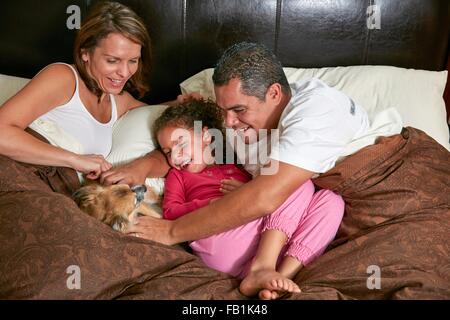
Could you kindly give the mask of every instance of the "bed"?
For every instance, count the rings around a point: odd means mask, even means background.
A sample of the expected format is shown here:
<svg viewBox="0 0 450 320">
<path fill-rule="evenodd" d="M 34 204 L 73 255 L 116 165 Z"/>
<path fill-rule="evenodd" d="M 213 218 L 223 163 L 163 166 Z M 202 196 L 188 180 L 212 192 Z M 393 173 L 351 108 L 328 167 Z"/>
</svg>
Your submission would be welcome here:
<svg viewBox="0 0 450 320">
<path fill-rule="evenodd" d="M 237 41 L 249 40 L 263 43 L 278 55 L 290 80 L 317 77 L 346 92 L 367 109 L 373 122 L 384 109 L 397 108 L 402 116 L 405 129 L 393 139 L 378 139 L 374 145 L 349 157 L 314 181 L 317 186 L 334 190 L 342 194 L 346 201 L 346 214 L 336 237 L 324 254 L 294 277 L 303 293 L 284 296 L 283 299 L 450 299 L 450 147 L 449 143 L 450 87 L 448 83 L 450 19 L 450 3 L 446 0 L 342 0 L 193 1 L 181 0 L 143 0 L 139 1 L 122 1 L 144 17 L 153 41 L 154 66 L 150 82 L 152 91 L 143 99 L 149 106 L 130 112 L 117 123 L 114 133 L 113 151 L 108 159 L 115 164 L 123 164 L 155 148 L 149 131 L 152 120 L 163 108 L 160 104 L 173 98 L 181 92 L 199 91 L 213 98 L 210 80 L 211 67 L 226 47 Z M 0 156 L 0 299 L 247 299 L 238 292 L 238 280 L 208 268 L 181 246 L 167 246 L 142 239 L 125 236 L 81 212 L 69 196 L 79 185 L 73 170 L 22 165 Z M 20 88 L 41 68 L 55 61 L 70 62 L 77 15 L 83 16 L 96 1 L 33 1 L 21 0 L 2 3 L 0 26 L 0 104 Z M 426 176 L 416 174 L 418 166 L 427 167 Z M 398 188 L 398 180 L 408 181 L 408 188 Z M 382 193 L 381 185 L 390 187 L 390 193 Z M 161 188 L 163 181 L 154 179 L 153 184 Z"/>
</svg>

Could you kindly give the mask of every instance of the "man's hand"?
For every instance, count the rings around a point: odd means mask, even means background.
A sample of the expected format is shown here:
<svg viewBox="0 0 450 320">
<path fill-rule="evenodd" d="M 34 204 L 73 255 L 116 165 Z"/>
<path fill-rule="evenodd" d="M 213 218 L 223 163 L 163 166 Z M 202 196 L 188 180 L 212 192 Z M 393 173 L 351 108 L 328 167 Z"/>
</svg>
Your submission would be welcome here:
<svg viewBox="0 0 450 320">
<path fill-rule="evenodd" d="M 171 238 L 171 232 L 173 225 L 173 221 L 145 216 L 135 219 L 133 222 L 125 231 L 126 234 L 132 235 L 137 237 L 155 241 L 160 243 L 168 245 L 173 245 L 177 243 Z"/>
<path fill-rule="evenodd" d="M 220 191 L 225 194 L 230 192 L 241 187 L 244 183 L 235 179 L 231 178 L 233 179 L 225 179 L 221 181 L 221 184 Z"/>
</svg>

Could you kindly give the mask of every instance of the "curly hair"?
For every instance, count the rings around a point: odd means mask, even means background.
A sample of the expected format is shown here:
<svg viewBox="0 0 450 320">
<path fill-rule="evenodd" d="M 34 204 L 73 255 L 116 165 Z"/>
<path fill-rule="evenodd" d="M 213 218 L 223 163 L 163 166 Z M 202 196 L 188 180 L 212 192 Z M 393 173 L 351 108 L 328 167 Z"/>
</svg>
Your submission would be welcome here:
<svg viewBox="0 0 450 320">
<path fill-rule="evenodd" d="M 179 127 L 187 129 L 193 129 L 196 121 L 201 121 L 202 127 L 207 127 L 210 129 L 215 129 L 220 130 L 223 134 L 225 130 L 223 117 L 221 109 L 217 105 L 217 104 L 210 100 L 191 100 L 176 106 L 170 106 L 162 113 L 160 117 L 155 120 L 153 127 L 155 137 L 159 131 L 166 127 L 171 126 Z"/>
<path fill-rule="evenodd" d="M 270 86 L 275 83 L 279 83 L 284 94 L 289 95 L 291 92 L 289 84 L 280 62 L 274 54 L 264 46 L 260 44 L 246 42 L 242 42 L 233 45 L 226 50 L 218 61 L 215 67 L 213 77 L 214 86 L 222 86 L 228 84 L 231 79 L 238 79 L 241 81 L 242 91 L 245 95 L 253 96 L 264 102 L 267 91 Z"/>
</svg>

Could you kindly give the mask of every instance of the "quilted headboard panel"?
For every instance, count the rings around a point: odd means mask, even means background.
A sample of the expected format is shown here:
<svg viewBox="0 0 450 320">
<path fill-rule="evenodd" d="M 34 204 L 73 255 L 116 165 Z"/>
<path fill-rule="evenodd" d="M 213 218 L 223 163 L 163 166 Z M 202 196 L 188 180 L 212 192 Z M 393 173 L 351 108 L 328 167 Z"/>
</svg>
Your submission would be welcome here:
<svg viewBox="0 0 450 320">
<path fill-rule="evenodd" d="M 144 99 L 151 104 L 174 98 L 179 92 L 178 84 L 186 78 L 207 67 L 211 67 L 226 47 L 235 42 L 244 40 L 259 41 L 275 51 L 285 66 L 304 67 L 341 66 L 368 64 L 386 65 L 429 70 L 445 70 L 448 64 L 450 24 L 450 2 L 445 0 L 258 0 L 130 0 L 121 2 L 131 7 L 142 16 L 147 24 L 153 43 L 154 66 L 151 80 L 152 92 Z M 68 19 L 73 19 L 74 11 L 68 10 L 73 4 L 79 8 L 81 20 L 90 7 L 98 1 L 80 0 L 8 0 L 1 3 L 0 18 L 0 73 L 25 77 L 31 77 L 44 66 L 54 61 L 72 62 L 72 46 L 76 30 L 67 27 Z"/>
</svg>

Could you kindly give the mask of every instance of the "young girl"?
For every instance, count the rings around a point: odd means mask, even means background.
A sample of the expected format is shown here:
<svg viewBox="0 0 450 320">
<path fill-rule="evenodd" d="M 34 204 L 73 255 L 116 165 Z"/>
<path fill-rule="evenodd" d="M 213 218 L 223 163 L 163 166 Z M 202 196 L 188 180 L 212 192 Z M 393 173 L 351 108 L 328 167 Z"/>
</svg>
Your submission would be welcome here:
<svg viewBox="0 0 450 320">
<path fill-rule="evenodd" d="M 261 299 L 277 299 L 281 292 L 300 292 L 299 287 L 291 280 L 302 267 L 310 263 L 322 253 L 335 236 L 344 212 L 344 204 L 341 197 L 328 190 L 324 190 L 314 193 L 314 186 L 310 180 L 301 186 L 273 213 L 231 230 L 192 242 L 189 245 L 207 266 L 242 279 L 240 290 L 244 295 L 251 296 L 258 294 Z M 169 107 L 156 121 L 154 125 L 155 134 L 161 149 L 172 168 L 166 178 L 163 206 L 164 218 L 174 219 L 207 205 L 251 179 L 250 175 L 233 164 L 220 164 L 219 153 L 214 151 L 223 150 L 224 136 L 223 120 L 220 109 L 212 102 L 192 100 L 175 107 Z"/>
</svg>

